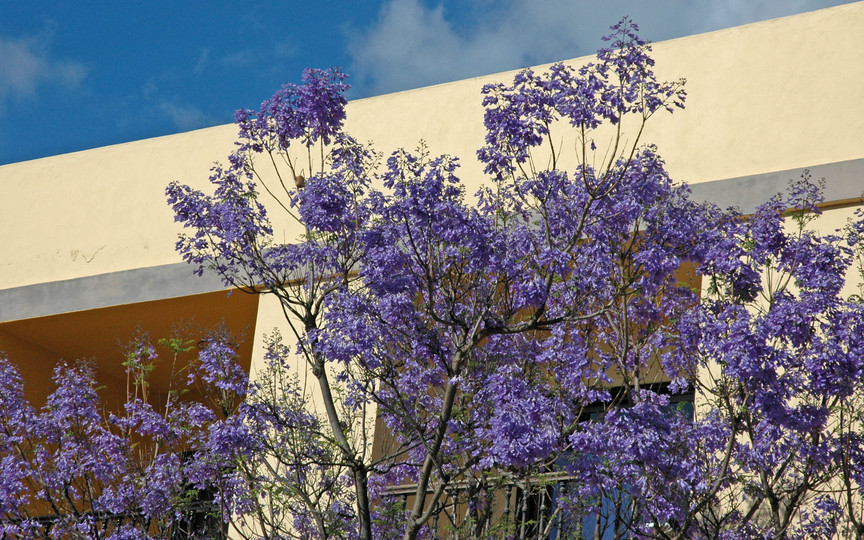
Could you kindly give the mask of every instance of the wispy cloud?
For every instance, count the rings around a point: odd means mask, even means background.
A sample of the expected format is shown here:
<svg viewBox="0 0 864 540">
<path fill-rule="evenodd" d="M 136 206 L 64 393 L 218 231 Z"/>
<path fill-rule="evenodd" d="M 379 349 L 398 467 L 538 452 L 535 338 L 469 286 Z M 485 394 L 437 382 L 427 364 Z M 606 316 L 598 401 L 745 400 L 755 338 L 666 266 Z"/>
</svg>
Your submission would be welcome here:
<svg viewBox="0 0 864 540">
<path fill-rule="evenodd" d="M 786 0 L 782 2 L 766 0 L 698 0 L 689 14 L 690 23 L 698 32 L 730 27 L 783 16 L 788 14 L 805 12 L 843 3 L 843 0 L 836 1 L 824 0 Z"/>
<path fill-rule="evenodd" d="M 252 49 L 247 49 L 243 50 L 235 51 L 222 56 L 221 63 L 225 66 L 237 68 L 245 68 L 253 66 L 260 63 L 260 54 Z"/>
<path fill-rule="evenodd" d="M 206 47 L 200 49 L 198 59 L 192 71 L 196 74 L 201 74 L 209 64 L 211 49 L 212 48 Z"/>
<path fill-rule="evenodd" d="M 0 115 L 10 102 L 35 98 L 43 86 L 58 85 L 66 89 L 79 87 L 88 74 L 88 68 L 81 63 L 50 58 L 47 39 L 34 37 L 14 38 L 0 36 L 0 109 Z"/>
<path fill-rule="evenodd" d="M 194 106 L 182 105 L 166 101 L 161 101 L 158 105 L 158 110 L 164 115 L 168 117 L 179 130 L 183 131 L 187 131 L 208 126 L 214 123 L 198 108 Z"/>
<path fill-rule="evenodd" d="M 354 83 L 365 93 L 383 93 L 571 58 L 592 53 L 600 44 L 599 39 L 609 26 L 627 14 L 642 26 L 644 36 L 657 40 L 707 31 L 844 3 L 849 0 L 790 0 L 784 3 L 773 0 L 607 0 L 601 3 L 594 0 L 464 0 L 470 20 L 457 19 L 441 4 L 430 5 L 421 0 L 388 0 L 383 6 L 375 23 L 349 41 Z"/>
<path fill-rule="evenodd" d="M 181 131 L 188 131 L 214 125 L 215 121 L 197 106 L 189 103 L 170 90 L 167 93 L 157 79 L 149 78 L 139 89 L 140 94 L 129 95 L 123 106 L 126 112 L 117 116 L 117 125 L 125 130 L 131 124 L 156 121 L 162 125 L 165 119 L 173 125 L 174 130 Z"/>
</svg>

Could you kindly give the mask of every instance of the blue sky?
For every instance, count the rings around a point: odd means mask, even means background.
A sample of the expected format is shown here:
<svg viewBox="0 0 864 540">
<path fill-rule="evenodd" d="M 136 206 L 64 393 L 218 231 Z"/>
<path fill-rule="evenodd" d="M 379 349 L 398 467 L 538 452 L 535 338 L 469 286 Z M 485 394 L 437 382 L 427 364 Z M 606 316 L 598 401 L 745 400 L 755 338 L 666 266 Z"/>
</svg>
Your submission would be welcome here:
<svg viewBox="0 0 864 540">
<path fill-rule="evenodd" d="M 0 164 L 9 163 L 232 122 L 235 108 L 255 108 L 284 82 L 297 82 L 303 68 L 340 66 L 351 75 L 352 90 L 348 98 L 358 98 L 592 54 L 607 28 L 627 13 L 640 25 L 643 37 L 657 41 L 848 3 L 842 0 L 407 0 L 161 1 L 136 2 L 26 1 L 5 0 L 0 11 Z"/>
</svg>

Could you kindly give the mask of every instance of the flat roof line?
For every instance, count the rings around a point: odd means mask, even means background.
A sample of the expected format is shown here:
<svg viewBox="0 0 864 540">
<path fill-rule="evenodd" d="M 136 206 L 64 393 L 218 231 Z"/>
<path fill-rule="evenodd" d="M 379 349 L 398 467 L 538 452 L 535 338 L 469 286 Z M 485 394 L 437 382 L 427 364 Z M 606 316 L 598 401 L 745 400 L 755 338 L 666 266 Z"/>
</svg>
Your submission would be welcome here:
<svg viewBox="0 0 864 540">
<path fill-rule="evenodd" d="M 35 284 L 0 290 L 0 321 L 4 322 L 92 309 L 194 295 L 229 289 L 217 275 L 205 273 L 201 278 L 192 273 L 193 267 L 185 262 L 165 265 L 133 269 L 58 281 Z"/>
<path fill-rule="evenodd" d="M 4 322 L 92 309 L 194 295 L 229 289 L 218 276 L 206 272 L 201 278 L 192 274 L 192 266 L 184 262 L 108 273 L 65 280 L 35 284 L 0 290 L 0 322 Z M 785 192 L 790 179 L 801 177 L 804 167 L 702 183 L 691 185 L 692 200 L 713 202 L 722 208 L 737 207 L 745 214 L 752 213 L 757 206 L 777 193 Z M 859 159 L 809 166 L 813 180 L 825 179 L 825 203 L 860 201 L 864 190 L 864 158 Z"/>
<path fill-rule="evenodd" d="M 721 208 L 736 207 L 745 214 L 752 214 L 758 205 L 767 201 L 777 193 L 786 193 L 790 180 L 799 178 L 805 169 L 809 169 L 812 181 L 816 181 L 825 178 L 825 202 L 846 201 L 853 199 L 860 199 L 864 193 L 864 158 L 838 162 L 830 163 L 720 180 L 691 184 L 691 199 L 698 201 L 707 201 L 715 203 Z"/>
</svg>

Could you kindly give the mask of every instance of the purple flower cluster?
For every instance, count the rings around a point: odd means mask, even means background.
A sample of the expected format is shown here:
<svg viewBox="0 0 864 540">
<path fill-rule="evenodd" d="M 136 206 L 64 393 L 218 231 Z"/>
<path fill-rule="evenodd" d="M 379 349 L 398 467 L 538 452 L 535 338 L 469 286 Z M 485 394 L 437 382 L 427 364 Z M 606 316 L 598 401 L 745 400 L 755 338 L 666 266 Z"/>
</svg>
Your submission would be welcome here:
<svg viewBox="0 0 864 540">
<path fill-rule="evenodd" d="M 652 70 L 654 60 L 649 56 L 650 46 L 637 35 L 638 27 L 626 18 L 612 27 L 613 33 L 603 38 L 613 46 L 598 50 L 597 60 L 578 69 L 565 64 L 554 64 L 547 73 L 538 75 L 531 70 L 524 70 L 515 77 L 511 87 L 500 83 L 486 85 L 483 89 L 485 113 L 484 122 L 487 129 L 486 144 L 478 153 L 479 160 L 486 164 L 486 171 L 499 180 L 513 175 L 526 176 L 524 166 L 531 156 L 531 150 L 551 141 L 550 130 L 558 120 L 564 120 L 581 132 L 580 144 L 593 150 L 597 147 L 587 134 L 604 123 L 618 124 L 631 114 L 643 122 L 661 108 L 670 112 L 677 108 L 683 108 L 686 94 L 683 88 L 684 81 L 658 82 Z M 552 169 L 555 169 L 555 148 L 552 152 Z M 583 164 L 590 162 L 582 159 Z"/>
<path fill-rule="evenodd" d="M 262 104 L 258 112 L 242 109 L 235 112 L 235 120 L 238 126 L 241 149 L 257 152 L 287 149 L 293 140 L 299 140 L 307 147 L 315 144 L 319 141 L 329 145 L 334 136 L 339 133 L 345 118 L 344 107 L 346 103 L 344 93 L 351 87 L 343 81 L 348 77 L 335 68 L 330 70 L 307 69 L 302 73 L 302 85 L 287 84 Z"/>
</svg>

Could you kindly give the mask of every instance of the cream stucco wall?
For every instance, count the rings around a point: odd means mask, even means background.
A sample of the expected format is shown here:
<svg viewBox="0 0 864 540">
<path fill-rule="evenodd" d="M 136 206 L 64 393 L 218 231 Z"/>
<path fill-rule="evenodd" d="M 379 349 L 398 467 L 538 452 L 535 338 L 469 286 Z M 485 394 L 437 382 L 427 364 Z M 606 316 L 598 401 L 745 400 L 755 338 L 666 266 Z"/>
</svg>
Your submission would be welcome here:
<svg viewBox="0 0 864 540">
<path fill-rule="evenodd" d="M 204 188 L 212 162 L 225 156 L 232 147 L 236 130 L 230 125 L 140 141 L 8 165 L 0 167 L 0 216 L 3 238 L 0 244 L 0 289 L 178 262 L 173 246 L 177 229 L 173 223 L 173 213 L 166 203 L 164 191 L 170 180 L 177 179 Z"/>
<path fill-rule="evenodd" d="M 663 78 L 687 77 L 688 109 L 653 119 L 643 140 L 657 143 L 674 178 L 693 183 L 864 157 L 864 2 L 655 44 L 657 72 Z M 176 262 L 173 244 L 177 229 L 164 198 L 164 186 L 173 179 L 204 188 L 211 162 L 224 158 L 231 149 L 236 129 L 230 125 L 129 143 L 0 167 L 0 210 L 4 237 L 0 247 L 0 289 Z M 400 146 L 413 147 L 424 138 L 433 153 L 448 153 L 462 157 L 462 175 L 472 191 L 484 177 L 474 155 L 483 142 L 480 88 L 487 82 L 511 80 L 510 72 L 350 102 L 348 112 L 347 130 L 361 140 L 372 140 L 385 154 Z"/>
</svg>

